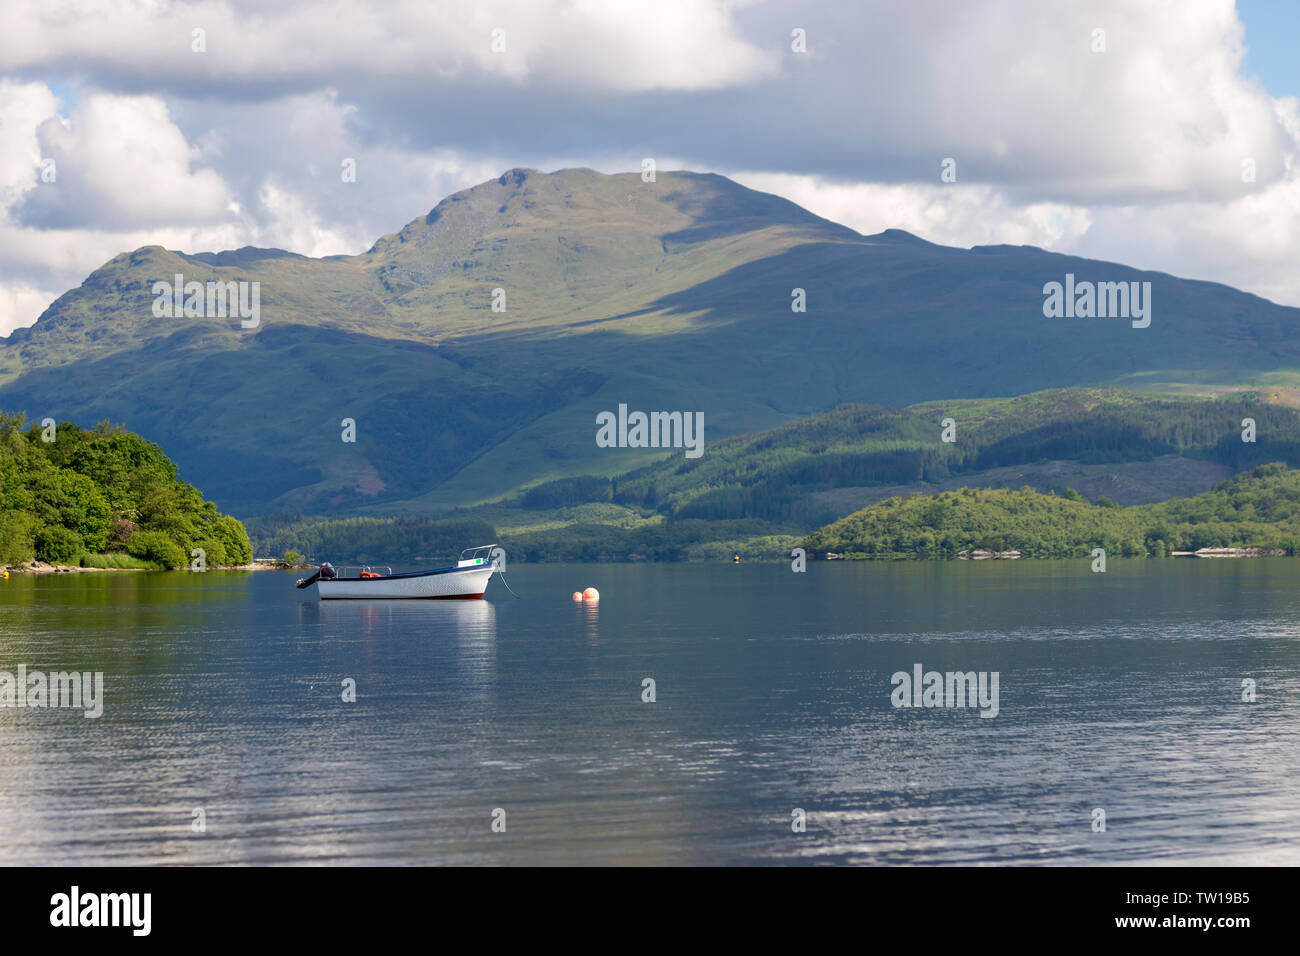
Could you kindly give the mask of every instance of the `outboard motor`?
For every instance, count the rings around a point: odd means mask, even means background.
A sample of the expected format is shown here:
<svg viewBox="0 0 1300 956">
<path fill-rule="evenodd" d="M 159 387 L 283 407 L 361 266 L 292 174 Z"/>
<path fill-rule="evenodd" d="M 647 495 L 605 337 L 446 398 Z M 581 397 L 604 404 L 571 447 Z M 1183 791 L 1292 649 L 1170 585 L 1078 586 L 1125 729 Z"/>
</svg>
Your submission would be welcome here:
<svg viewBox="0 0 1300 956">
<path fill-rule="evenodd" d="M 336 570 L 327 562 L 321 564 L 319 570 L 310 577 L 303 579 L 299 579 L 296 583 L 297 588 L 304 589 L 312 585 L 319 579 L 330 580 L 336 578 Z"/>
</svg>

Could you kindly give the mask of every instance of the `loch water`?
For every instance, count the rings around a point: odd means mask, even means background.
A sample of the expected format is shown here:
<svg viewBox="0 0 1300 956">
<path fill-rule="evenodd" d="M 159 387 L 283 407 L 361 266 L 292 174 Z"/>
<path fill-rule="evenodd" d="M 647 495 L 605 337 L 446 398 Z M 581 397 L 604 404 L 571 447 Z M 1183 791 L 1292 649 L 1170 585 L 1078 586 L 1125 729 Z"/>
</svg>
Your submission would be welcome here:
<svg viewBox="0 0 1300 956">
<path fill-rule="evenodd" d="M 784 564 L 509 565 L 511 594 L 494 579 L 485 601 L 325 602 L 294 588 L 295 572 L 94 573 L 12 577 L 0 585 L 0 672 L 102 672 L 103 716 L 68 708 L 0 706 L 0 864 L 1206 864 L 1300 863 L 1300 559 L 1112 560 L 1102 575 L 1080 561 L 811 563 L 803 574 Z M 892 674 L 926 671 L 998 674 L 998 714 L 983 718 L 978 707 L 895 707 Z M 602 593 L 599 604 L 575 604 L 569 595 L 590 585 Z"/>
</svg>

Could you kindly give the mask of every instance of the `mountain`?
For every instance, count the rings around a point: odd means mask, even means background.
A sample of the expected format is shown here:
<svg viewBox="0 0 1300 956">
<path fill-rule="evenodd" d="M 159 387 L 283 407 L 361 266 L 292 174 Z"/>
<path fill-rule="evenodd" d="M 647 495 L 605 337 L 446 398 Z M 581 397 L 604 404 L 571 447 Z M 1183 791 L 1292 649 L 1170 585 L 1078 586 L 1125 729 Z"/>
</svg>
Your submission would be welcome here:
<svg viewBox="0 0 1300 956">
<path fill-rule="evenodd" d="M 853 401 L 903 406 L 928 400 L 1005 396 L 1070 385 L 1208 389 L 1249 384 L 1288 388 L 1300 380 L 1299 312 L 1226 287 L 1023 247 L 943 248 L 896 230 L 865 237 L 785 201 L 712 174 L 660 172 L 656 182 L 572 168 L 549 174 L 520 169 L 452 196 L 360 255 L 312 259 L 275 249 L 185 255 L 151 246 L 115 257 L 0 346 L 0 407 L 41 418 L 119 421 L 160 444 L 223 509 L 249 515 L 288 509 L 337 514 L 445 511 L 512 495 L 533 484 L 568 476 L 621 474 L 661 460 L 686 462 L 681 451 L 597 447 L 596 414 L 619 408 L 703 412 L 706 441 L 770 428 Z M 1127 319 L 1045 318 L 1043 286 L 1068 275 L 1080 282 L 1151 282 L 1152 322 L 1135 329 Z M 245 330 L 237 318 L 155 317 L 153 285 L 183 279 L 260 282 L 260 324 Z M 341 441 L 345 417 L 356 422 L 356 443 Z M 791 311 L 794 289 L 804 289 L 807 312 Z M 503 290 L 505 311 L 492 310 L 497 289 Z"/>
</svg>

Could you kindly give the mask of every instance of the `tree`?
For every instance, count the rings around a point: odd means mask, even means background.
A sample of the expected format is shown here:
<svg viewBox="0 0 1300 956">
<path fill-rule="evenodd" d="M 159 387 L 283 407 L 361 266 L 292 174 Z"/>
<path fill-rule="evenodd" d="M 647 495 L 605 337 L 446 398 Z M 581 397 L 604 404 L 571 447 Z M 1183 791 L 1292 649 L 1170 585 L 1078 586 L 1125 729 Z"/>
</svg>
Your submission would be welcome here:
<svg viewBox="0 0 1300 956">
<path fill-rule="evenodd" d="M 127 550 L 129 554 L 142 560 L 151 562 L 165 568 L 174 569 L 188 566 L 188 554 L 163 533 L 155 531 L 141 531 L 133 535 L 127 543 Z"/>
<path fill-rule="evenodd" d="M 72 531 L 59 525 L 41 527 L 35 534 L 35 556 L 38 560 L 52 564 L 68 564 L 74 561 L 84 550 L 82 538 Z"/>
</svg>

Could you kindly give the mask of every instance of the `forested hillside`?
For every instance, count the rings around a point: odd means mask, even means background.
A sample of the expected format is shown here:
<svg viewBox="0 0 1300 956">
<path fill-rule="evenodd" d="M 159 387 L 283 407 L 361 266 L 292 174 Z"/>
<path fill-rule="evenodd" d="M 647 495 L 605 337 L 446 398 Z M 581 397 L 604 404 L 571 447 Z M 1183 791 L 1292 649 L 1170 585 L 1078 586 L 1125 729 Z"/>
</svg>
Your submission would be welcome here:
<svg viewBox="0 0 1300 956">
<path fill-rule="evenodd" d="M 176 466 L 155 443 L 105 422 L 88 431 L 66 421 L 48 430 L 34 424 L 27 426 L 22 416 L 0 413 L 0 564 L 13 566 L 35 560 L 56 564 L 79 564 L 90 567 L 180 568 L 190 566 L 192 549 L 203 549 L 207 566 L 247 564 L 253 557 L 246 531 L 237 519 L 223 514 L 192 485 L 179 479 Z"/>
<path fill-rule="evenodd" d="M 685 560 L 786 552 L 799 537 L 881 498 L 961 487 L 1028 487 L 1060 496 L 1084 477 L 1092 498 L 1110 497 L 1122 504 L 1147 503 L 1204 492 L 1230 475 L 1273 460 L 1300 467 L 1300 412 L 1247 394 L 1218 399 L 1164 397 L 1110 389 L 1062 389 L 1009 398 L 933 402 L 902 408 L 849 405 L 766 431 L 710 442 L 701 459 L 670 458 L 625 475 L 583 475 L 540 483 L 513 497 L 441 516 L 480 520 L 496 530 L 513 555 L 523 560 Z M 433 553 L 424 540 L 436 523 L 420 519 L 333 521 L 290 514 L 257 521 L 252 527 L 260 555 L 295 549 L 314 556 L 395 558 Z M 1244 419 L 1254 422 L 1253 441 L 1242 441 Z M 952 443 L 942 440 L 944 419 L 953 420 Z"/>
<path fill-rule="evenodd" d="M 1254 393 L 1216 400 L 1164 397 L 1112 389 L 1058 389 L 1011 398 L 929 402 L 900 409 L 877 406 L 848 405 L 757 434 L 717 441 L 700 460 L 662 462 L 607 483 L 608 492 L 586 478 L 554 483 L 533 490 L 522 499 L 555 500 L 568 488 L 572 505 L 579 497 L 650 507 L 678 518 L 725 519 L 751 518 L 820 523 L 830 519 L 814 492 L 833 488 L 932 483 L 997 468 L 1055 459 L 1087 463 L 1121 463 L 1177 455 L 1216 462 L 1238 471 L 1272 460 L 1300 466 L 1300 412 L 1260 401 Z M 1255 442 L 1242 441 L 1242 420 L 1255 421 Z M 952 442 L 942 441 L 944 419 L 952 419 Z"/>
<path fill-rule="evenodd" d="M 292 514 L 280 514 L 252 520 L 249 525 L 260 554 L 278 557 L 294 551 L 315 561 L 406 562 L 419 560 L 450 561 L 466 548 L 496 542 L 496 531 L 491 524 L 480 519 L 458 519 L 438 520 L 416 516 L 402 516 L 390 518 L 306 519 Z"/>
<path fill-rule="evenodd" d="M 1016 551 L 1027 557 L 1052 558 L 1081 556 L 1100 546 L 1110 555 L 1163 557 L 1171 552 L 1223 547 L 1276 549 L 1292 555 L 1300 551 L 1300 472 L 1272 462 L 1238 476 L 1201 495 L 1149 505 L 1121 507 L 1103 499 L 1091 503 L 1069 490 L 1061 495 L 1043 494 L 1027 489 L 963 489 L 956 492 L 888 499 L 815 531 L 802 544 L 818 557 L 833 552 L 847 558 L 947 558 L 967 550 Z"/>
</svg>

